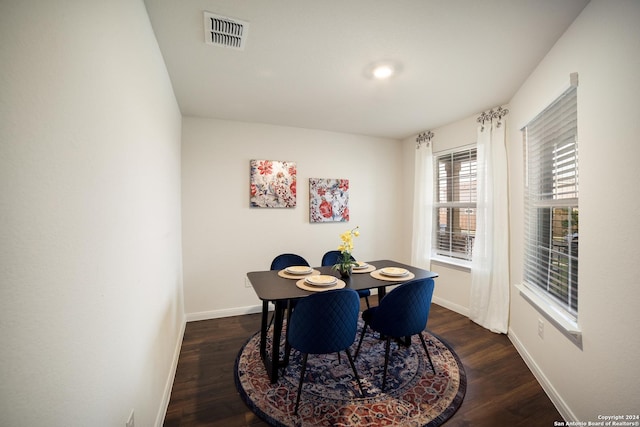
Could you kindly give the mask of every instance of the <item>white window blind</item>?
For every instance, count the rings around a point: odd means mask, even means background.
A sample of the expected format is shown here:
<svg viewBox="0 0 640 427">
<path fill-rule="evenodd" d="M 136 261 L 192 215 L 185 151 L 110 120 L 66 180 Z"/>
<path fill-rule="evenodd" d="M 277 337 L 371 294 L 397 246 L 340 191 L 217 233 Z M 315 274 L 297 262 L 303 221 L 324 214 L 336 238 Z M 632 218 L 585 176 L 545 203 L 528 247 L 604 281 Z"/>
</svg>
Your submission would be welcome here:
<svg viewBox="0 0 640 427">
<path fill-rule="evenodd" d="M 476 195 L 477 153 L 476 148 L 470 148 L 436 156 L 435 180 L 436 184 L 436 198 L 434 219 L 435 233 L 434 248 L 437 255 L 471 261 L 472 251 L 476 228 Z"/>
<path fill-rule="evenodd" d="M 573 318 L 577 318 L 578 302 L 578 193 L 579 185 L 578 162 L 577 121 L 577 89 L 575 85 L 566 91 L 541 113 L 523 128 L 526 161 L 525 170 L 525 229 L 524 280 L 567 312 Z"/>
</svg>

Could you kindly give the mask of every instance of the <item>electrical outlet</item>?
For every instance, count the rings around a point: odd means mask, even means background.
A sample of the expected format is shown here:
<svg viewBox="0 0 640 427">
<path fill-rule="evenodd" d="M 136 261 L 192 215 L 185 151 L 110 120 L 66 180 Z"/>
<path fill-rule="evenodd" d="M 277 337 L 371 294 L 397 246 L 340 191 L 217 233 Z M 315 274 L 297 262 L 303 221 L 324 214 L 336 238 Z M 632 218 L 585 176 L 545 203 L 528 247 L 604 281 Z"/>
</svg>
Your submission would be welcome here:
<svg viewBox="0 0 640 427">
<path fill-rule="evenodd" d="M 245 287 L 247 288 L 251 288 L 252 286 L 250 280 L 245 275 Z"/>
<path fill-rule="evenodd" d="M 134 412 L 134 410 L 132 410 L 129 417 L 127 422 L 126 423 L 125 427 L 135 427 Z"/>
<path fill-rule="evenodd" d="M 538 334 L 540 338 L 544 339 L 544 322 L 541 320 L 543 319 L 538 319 Z"/>
</svg>

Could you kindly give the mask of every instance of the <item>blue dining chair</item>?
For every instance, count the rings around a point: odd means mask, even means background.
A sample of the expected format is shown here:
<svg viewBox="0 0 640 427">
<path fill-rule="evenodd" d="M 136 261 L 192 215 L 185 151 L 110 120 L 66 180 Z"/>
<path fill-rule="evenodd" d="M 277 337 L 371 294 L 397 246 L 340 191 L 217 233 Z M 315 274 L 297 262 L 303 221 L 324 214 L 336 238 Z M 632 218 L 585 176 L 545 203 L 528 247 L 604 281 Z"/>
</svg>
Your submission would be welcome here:
<svg viewBox="0 0 640 427">
<path fill-rule="evenodd" d="M 286 253 L 277 256 L 274 258 L 271 264 L 270 270 L 281 270 L 293 266 L 311 266 L 302 256 L 295 254 L 290 253 Z"/>
<path fill-rule="evenodd" d="M 341 252 L 337 250 L 333 250 L 325 253 L 322 258 L 321 266 L 332 266 L 338 263 L 338 259 L 341 253 Z M 371 291 L 368 289 L 364 289 L 360 290 L 356 290 L 360 298 L 364 298 L 366 303 L 367 308 L 370 308 L 370 305 L 368 297 L 371 295 Z M 355 261 L 355 258 L 351 258 Z"/>
<path fill-rule="evenodd" d="M 364 324 L 355 355 L 357 359 L 366 330 L 368 325 L 373 331 L 380 333 L 382 339 L 386 340 L 385 356 L 382 390 L 385 390 L 391 338 L 400 341 L 405 340 L 404 344 L 409 346 L 411 337 L 417 334 L 420 338 L 432 370 L 435 375 L 435 369 L 430 356 L 422 333 L 426 326 L 429 314 L 434 288 L 434 280 L 430 278 L 399 285 L 380 300 L 378 306 L 365 310 L 362 314 Z"/>
<path fill-rule="evenodd" d="M 317 292 L 299 300 L 295 309 L 292 314 L 288 328 L 287 340 L 291 347 L 302 353 L 302 366 L 294 413 L 297 414 L 306 367 L 309 354 L 324 354 L 345 351 L 363 397 L 365 393 L 361 383 L 349 347 L 355 342 L 360 302 L 358 295 L 354 290 L 346 288 L 335 290 Z"/>
</svg>

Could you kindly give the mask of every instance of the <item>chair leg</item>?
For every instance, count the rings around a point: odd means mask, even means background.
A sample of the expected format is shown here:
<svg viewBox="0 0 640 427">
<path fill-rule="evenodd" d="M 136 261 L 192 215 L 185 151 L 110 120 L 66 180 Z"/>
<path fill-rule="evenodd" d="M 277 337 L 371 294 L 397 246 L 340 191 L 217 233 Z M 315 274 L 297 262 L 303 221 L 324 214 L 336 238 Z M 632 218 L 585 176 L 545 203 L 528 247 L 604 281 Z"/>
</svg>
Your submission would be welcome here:
<svg viewBox="0 0 640 427">
<path fill-rule="evenodd" d="M 427 348 L 426 343 L 422 334 L 423 333 L 420 333 L 418 334 L 420 338 L 426 354 L 428 358 L 431 368 L 434 374 L 436 374 L 435 366 L 433 364 L 429 353 Z"/>
<path fill-rule="evenodd" d="M 363 339 L 368 325 L 365 321 L 362 331 L 358 344 L 354 358 L 355 359 L 357 359 L 361 346 Z"/>
<path fill-rule="evenodd" d="M 370 303 L 368 297 L 368 296 L 363 297 L 365 298 L 365 302 L 366 302 L 367 309 L 370 309 Z"/>
<path fill-rule="evenodd" d="M 302 363 L 300 380 L 298 389 L 297 394 L 296 402 L 294 412 L 297 416 L 299 404 L 304 375 L 305 375 L 306 368 L 308 355 L 309 354 L 305 353 L 303 355 L 303 359 Z"/>
<path fill-rule="evenodd" d="M 357 383 L 360 389 L 362 398 L 363 397 L 367 396 L 366 395 L 364 390 L 360 379 L 356 369 L 354 361 L 352 357 L 348 348 L 345 349 L 346 354 L 357 381 Z"/>
<path fill-rule="evenodd" d="M 386 387 L 386 379 L 388 367 L 390 348 L 390 343 L 391 339 L 392 338 L 388 337 L 386 338 L 385 353 L 384 369 L 383 376 L 383 381 L 382 385 L 381 390 L 384 391 Z"/>
</svg>

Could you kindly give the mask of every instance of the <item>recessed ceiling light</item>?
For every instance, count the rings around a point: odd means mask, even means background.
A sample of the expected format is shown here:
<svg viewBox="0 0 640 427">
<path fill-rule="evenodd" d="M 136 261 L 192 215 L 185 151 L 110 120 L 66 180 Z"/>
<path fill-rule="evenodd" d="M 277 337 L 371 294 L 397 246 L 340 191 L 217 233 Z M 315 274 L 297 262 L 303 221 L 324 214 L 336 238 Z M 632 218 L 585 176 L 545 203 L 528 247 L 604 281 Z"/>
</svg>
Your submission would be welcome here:
<svg viewBox="0 0 640 427">
<path fill-rule="evenodd" d="M 392 76 L 394 72 L 394 70 L 391 66 L 387 65 L 380 65 L 373 69 L 373 76 L 378 79 L 384 79 L 388 78 Z"/>
<path fill-rule="evenodd" d="M 365 75 L 370 78 L 381 80 L 388 79 L 393 76 L 397 74 L 402 69 L 398 63 L 391 61 L 378 61 L 367 66 L 365 70 Z"/>
</svg>

